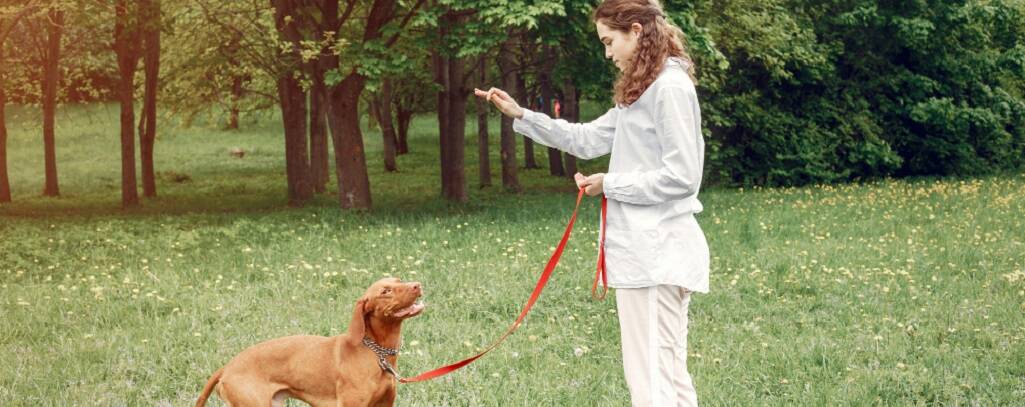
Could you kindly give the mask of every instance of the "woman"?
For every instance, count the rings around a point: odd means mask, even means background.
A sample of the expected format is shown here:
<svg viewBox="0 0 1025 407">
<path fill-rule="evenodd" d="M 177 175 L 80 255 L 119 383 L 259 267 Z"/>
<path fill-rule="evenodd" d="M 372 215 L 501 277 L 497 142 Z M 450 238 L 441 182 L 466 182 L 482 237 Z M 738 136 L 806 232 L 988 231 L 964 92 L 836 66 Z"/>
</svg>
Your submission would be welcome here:
<svg viewBox="0 0 1025 407">
<path fill-rule="evenodd" d="M 606 0 L 595 9 L 593 20 L 608 57 L 622 73 L 614 86 L 614 107 L 591 123 L 573 124 L 522 108 L 505 92 L 495 87 L 487 91 L 475 90 L 475 94 L 492 102 L 503 113 L 514 118 L 514 129 L 540 143 L 586 159 L 611 154 L 608 172 L 584 177 L 577 173 L 577 182 L 589 196 L 604 194 L 608 201 L 605 238 L 608 284 L 615 289 L 621 334 L 625 376 L 634 406 L 697 406 L 697 396 L 686 366 L 689 294 L 708 291 L 709 255 L 704 235 L 694 217 L 703 208 L 697 197 L 702 176 L 704 144 L 701 131 L 700 112 L 693 79 L 693 65 L 683 46 L 683 32 L 667 22 L 658 0 Z"/>
</svg>

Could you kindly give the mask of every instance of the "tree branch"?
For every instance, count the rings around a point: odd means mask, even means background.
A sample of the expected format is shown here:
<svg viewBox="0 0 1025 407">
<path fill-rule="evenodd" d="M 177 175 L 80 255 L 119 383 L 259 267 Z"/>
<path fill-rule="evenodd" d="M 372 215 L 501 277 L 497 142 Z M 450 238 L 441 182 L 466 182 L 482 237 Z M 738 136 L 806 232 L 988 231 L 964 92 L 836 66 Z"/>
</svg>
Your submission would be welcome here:
<svg viewBox="0 0 1025 407">
<path fill-rule="evenodd" d="M 27 15 L 36 8 L 36 0 L 31 0 L 23 9 L 13 16 L 9 25 L 0 30 L 0 46 L 2 46 L 13 29 L 17 24 L 19 20 Z"/>
<path fill-rule="evenodd" d="M 240 39 L 239 46 L 235 51 L 241 51 L 250 56 L 249 58 L 253 64 L 261 68 L 268 74 L 275 75 L 275 71 L 270 64 L 262 63 L 266 59 L 263 55 L 253 52 L 254 46 L 245 46 L 249 42 L 244 40 L 248 37 L 244 31 L 230 24 L 225 23 L 215 17 L 206 6 L 200 1 L 194 2 L 199 5 L 202 12 L 206 20 L 215 24 L 226 30 L 232 32 Z M 234 57 L 224 54 L 224 49 L 219 49 L 218 52 L 227 57 Z"/>
<path fill-rule="evenodd" d="M 337 24 L 333 29 L 337 38 L 342 26 L 346 23 L 348 19 L 351 15 L 354 10 L 354 7 L 356 3 L 356 0 L 348 0 L 346 8 L 343 13 Z"/>
<path fill-rule="evenodd" d="M 401 31 L 408 23 L 411 19 L 415 13 L 423 4 L 426 0 L 418 0 L 417 4 L 412 7 L 407 15 L 403 19 L 399 26 L 399 32 L 397 32 L 390 38 L 386 44 L 386 48 L 390 48 L 398 39 L 400 35 Z"/>
</svg>

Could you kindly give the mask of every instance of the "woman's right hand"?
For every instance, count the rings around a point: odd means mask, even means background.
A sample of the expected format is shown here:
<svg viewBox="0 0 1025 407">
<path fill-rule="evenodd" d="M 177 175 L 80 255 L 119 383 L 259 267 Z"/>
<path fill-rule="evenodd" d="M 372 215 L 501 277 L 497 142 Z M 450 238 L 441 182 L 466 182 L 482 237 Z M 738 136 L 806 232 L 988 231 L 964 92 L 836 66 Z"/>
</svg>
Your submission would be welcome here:
<svg viewBox="0 0 1025 407">
<path fill-rule="evenodd" d="M 514 99 L 503 90 L 494 87 L 486 91 L 474 88 L 474 92 L 476 96 L 483 98 L 492 103 L 504 114 L 512 118 L 521 119 L 524 114 L 524 110 L 518 105 Z"/>
</svg>

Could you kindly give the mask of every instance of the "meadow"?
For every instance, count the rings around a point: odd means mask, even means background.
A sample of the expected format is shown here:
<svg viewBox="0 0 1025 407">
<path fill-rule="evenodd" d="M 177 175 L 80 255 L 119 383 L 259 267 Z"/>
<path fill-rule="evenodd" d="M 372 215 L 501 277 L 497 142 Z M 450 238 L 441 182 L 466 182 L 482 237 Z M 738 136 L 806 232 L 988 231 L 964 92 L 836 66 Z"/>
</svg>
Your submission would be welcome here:
<svg viewBox="0 0 1025 407">
<path fill-rule="evenodd" d="M 572 182 L 540 170 L 520 170 L 524 193 L 504 192 L 497 171 L 491 188 L 476 187 L 475 122 L 468 123 L 467 170 L 471 200 L 462 206 L 440 200 L 436 120 L 418 117 L 411 131 L 411 153 L 398 158 L 399 173 L 383 173 L 379 133 L 366 131 L 367 149 L 375 209 L 367 212 L 339 211 L 333 188 L 302 209 L 286 208 L 282 132 L 274 114 L 249 119 L 238 132 L 201 124 L 187 129 L 166 124 L 156 145 L 159 196 L 130 211 L 121 211 L 117 111 L 114 105 L 65 107 L 58 116 L 57 143 L 62 198 L 39 198 L 43 182 L 42 143 L 35 110 L 9 107 L 9 162 L 15 202 L 0 207 L 0 399 L 0 406 L 191 405 L 211 373 L 244 348 L 262 340 L 292 334 L 334 335 L 344 331 L 354 302 L 370 282 L 387 275 L 424 283 L 426 312 L 404 324 L 399 371 L 407 377 L 473 355 L 498 337 L 519 312 L 567 222 L 576 195 Z M 711 293 L 693 297 L 690 310 L 689 365 L 702 405 L 1021 405 L 1025 387 L 1025 174 L 1011 174 L 978 179 L 913 179 L 790 188 L 705 188 L 700 195 L 706 210 L 698 216 L 712 251 Z M 621 406 L 630 404 L 621 365 L 614 295 L 603 301 L 590 300 L 598 216 L 597 199 L 586 199 L 562 263 L 524 326 L 498 349 L 464 369 L 434 381 L 399 386 L 398 406 Z M 602 171 L 604 160 L 581 163 L 584 173 Z M 492 163 L 498 163 L 497 131 L 492 131 Z M 242 160 L 228 155 L 235 146 L 248 151 Z"/>
</svg>

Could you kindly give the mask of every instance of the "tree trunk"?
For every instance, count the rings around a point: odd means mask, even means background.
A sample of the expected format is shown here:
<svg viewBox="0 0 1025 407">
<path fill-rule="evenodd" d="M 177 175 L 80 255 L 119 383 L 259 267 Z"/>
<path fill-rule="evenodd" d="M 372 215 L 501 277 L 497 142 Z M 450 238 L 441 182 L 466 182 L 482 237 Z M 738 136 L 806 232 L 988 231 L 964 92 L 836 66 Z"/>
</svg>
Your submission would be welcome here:
<svg viewBox="0 0 1025 407">
<path fill-rule="evenodd" d="M 53 9 L 49 12 L 46 30 L 48 35 L 47 46 L 43 68 L 43 129 L 45 172 L 45 183 L 43 191 L 43 196 L 59 196 L 55 149 L 55 123 L 56 95 L 59 79 L 60 42 L 63 29 L 63 12 L 57 9 Z"/>
<path fill-rule="evenodd" d="M 554 95 L 552 80 L 552 73 L 554 61 L 554 54 L 549 46 L 544 46 L 543 57 L 543 61 L 539 75 L 540 91 L 542 100 L 540 107 L 545 114 L 551 117 L 555 117 L 552 102 Z M 549 147 L 547 149 L 550 175 L 557 176 L 565 176 L 566 174 L 562 164 L 561 153 L 558 149 Z"/>
<path fill-rule="evenodd" d="M 353 70 L 340 82 L 327 89 L 328 124 L 335 155 L 335 173 L 338 186 L 339 204 L 342 209 L 370 209 L 372 205 L 369 179 L 367 171 L 363 140 L 359 122 L 358 102 L 365 85 L 365 79 Z M 324 26 L 335 27 L 339 22 L 339 0 L 326 0 L 323 4 Z M 339 68 L 339 56 L 330 53 L 324 56 L 325 71 Z"/>
<path fill-rule="evenodd" d="M 566 176 L 572 179 L 574 175 L 579 171 L 577 167 L 576 159 L 577 158 L 568 153 L 563 153 L 565 160 L 565 166 Z"/>
<path fill-rule="evenodd" d="M 531 106 L 531 98 L 526 89 L 525 81 L 521 72 L 516 72 L 515 77 L 515 84 L 516 94 L 519 99 L 521 106 Z M 534 157 L 533 142 L 530 138 L 523 136 L 524 148 L 525 168 L 530 169 L 534 169 L 539 168 Z"/>
<path fill-rule="evenodd" d="M 567 78 L 564 83 L 563 90 L 563 94 L 565 99 L 562 103 L 562 115 L 568 122 L 580 122 L 578 96 L 577 91 L 571 79 Z M 578 172 L 576 158 L 569 153 L 565 153 L 565 163 L 566 175 L 571 178 Z"/>
<path fill-rule="evenodd" d="M 444 198 L 456 202 L 464 202 L 468 201 L 465 176 L 465 132 L 466 116 L 465 111 L 468 95 L 465 86 L 465 69 L 464 62 L 457 57 L 440 54 L 436 55 L 436 72 L 443 90 L 439 96 L 439 115 L 444 112 L 444 117 L 441 137 L 442 163 L 441 167 L 442 177 L 442 194 Z M 443 18 L 447 22 L 442 27 L 450 27 L 459 26 L 462 18 L 449 15 Z M 442 28 L 442 39 L 445 35 L 444 28 Z"/>
<path fill-rule="evenodd" d="M 392 92 L 390 79 L 386 79 L 382 81 L 382 87 L 379 93 L 375 98 L 373 105 L 377 118 L 378 123 L 380 124 L 383 140 L 383 156 L 385 169 L 388 173 L 397 171 L 396 156 L 397 139 L 392 114 Z"/>
<path fill-rule="evenodd" d="M 297 3 L 289 0 L 272 0 L 271 2 L 275 9 L 275 26 L 278 31 L 292 46 L 288 52 L 282 54 L 285 65 L 278 74 L 277 83 L 285 136 L 286 175 L 288 187 L 288 206 L 298 207 L 302 206 L 313 196 L 313 190 L 307 141 L 307 122 L 308 118 L 307 95 L 295 74 L 295 70 L 300 66 L 301 60 L 297 49 L 303 38 L 299 28 L 302 24 L 303 13 L 296 13 Z"/>
<path fill-rule="evenodd" d="M 302 207 L 313 195 L 307 152 L 307 133 L 306 124 L 307 118 L 306 95 L 297 79 L 293 76 L 291 71 L 287 69 L 279 75 L 278 82 L 279 101 L 282 113 L 285 137 L 286 171 L 288 190 L 288 206 Z"/>
<path fill-rule="evenodd" d="M 120 125 L 122 176 L 122 208 L 129 208 L 139 205 L 135 162 L 134 105 L 134 76 L 139 58 L 136 42 L 137 32 L 137 25 L 131 22 L 135 17 L 129 15 L 128 4 L 127 0 L 116 1 L 115 34 L 114 46 L 117 57 L 120 79 L 118 83 L 118 93 L 120 105 Z"/>
<path fill-rule="evenodd" d="M 146 8 L 146 19 L 141 23 L 145 25 L 144 32 L 145 49 L 143 57 L 145 76 L 143 111 L 142 125 L 139 132 L 140 143 L 142 184 L 145 197 L 156 197 L 155 175 L 153 153 L 156 136 L 157 98 L 159 70 L 161 48 L 160 41 L 160 0 L 145 0 L 139 6 Z"/>
<path fill-rule="evenodd" d="M 450 173 L 446 168 L 449 162 L 447 145 L 449 142 L 449 137 L 448 133 L 450 129 L 448 122 L 452 116 L 448 113 L 451 106 L 449 99 L 449 71 L 448 67 L 449 59 L 441 54 L 440 50 L 434 50 L 432 56 L 432 64 L 434 71 L 434 78 L 439 87 L 437 95 L 437 114 L 439 126 L 439 155 L 440 175 L 442 187 L 442 195 L 444 196 L 446 187 L 450 181 L 448 179 Z M 439 30 L 445 30 L 445 24 Z M 444 33 L 440 36 L 444 37 Z"/>
<path fill-rule="evenodd" d="M 7 133 L 5 111 L 6 102 L 5 79 L 3 71 L 4 58 L 3 56 L 2 43 L 0 43 L 0 204 L 11 202 L 11 193 L 8 174 L 7 155 L 6 147 L 7 143 Z"/>
<path fill-rule="evenodd" d="M 328 162 L 329 158 L 327 134 L 327 125 L 326 86 L 324 82 L 324 70 L 322 60 L 311 61 L 312 85 L 310 92 L 310 127 L 309 131 L 310 137 L 310 157 L 311 179 L 313 191 L 317 193 L 322 193 L 326 191 L 326 186 L 329 179 L 329 167 Z"/>
<path fill-rule="evenodd" d="M 502 183 L 506 190 L 517 192 L 522 191 L 518 180 L 516 156 L 516 136 L 512 128 L 513 119 L 503 114 L 501 118 L 501 149 Z M 522 95 L 518 94 L 517 81 L 517 75 L 515 65 L 515 56 L 511 40 L 502 43 L 498 62 L 502 77 L 502 87 L 513 91 L 513 98 L 522 100 Z"/>
<path fill-rule="evenodd" d="M 408 132 L 413 115 L 413 111 L 399 108 L 397 112 L 398 131 L 397 148 L 397 155 L 407 154 L 409 152 L 408 139 Z"/>
<path fill-rule="evenodd" d="M 336 174 L 340 206 L 344 209 L 368 209 L 372 207 L 369 179 L 367 171 L 363 140 L 359 122 L 358 102 L 366 81 L 353 71 L 339 84 L 329 91 L 329 106 L 328 121 L 335 152 Z"/>
<path fill-rule="evenodd" d="M 242 96 L 243 84 L 243 78 L 240 74 L 233 77 L 230 99 L 229 118 L 227 126 L 227 129 L 236 130 L 239 128 L 239 117 L 240 113 L 239 102 Z"/>
<path fill-rule="evenodd" d="M 236 55 L 239 51 L 242 34 L 237 32 L 232 34 L 231 39 L 226 46 L 226 52 L 227 64 L 231 67 L 230 72 L 232 76 L 232 84 L 230 92 L 229 111 L 229 117 L 226 129 L 235 130 L 239 129 L 240 103 L 244 89 L 244 82 L 246 79 L 246 75 L 241 74 L 241 64 Z"/>
<path fill-rule="evenodd" d="M 482 188 L 491 186 L 491 173 L 489 151 L 488 116 L 488 107 L 483 99 L 479 98 L 473 98 L 476 100 L 478 133 L 478 166 L 479 186 Z M 483 55 L 479 57 L 480 83 L 479 87 L 483 89 L 487 89 L 486 59 Z"/>
<path fill-rule="evenodd" d="M 338 190 L 341 208 L 370 208 L 372 203 L 363 142 L 360 128 L 358 103 L 365 86 L 366 79 L 354 68 L 338 83 L 328 91 L 329 105 L 328 123 L 335 149 L 336 172 L 339 186 Z M 363 34 L 363 43 L 374 41 L 382 36 L 382 28 L 394 18 L 397 0 L 375 0 L 370 8 Z M 348 8 L 343 19 L 338 16 L 338 0 L 326 0 L 322 2 L 323 25 L 330 27 L 338 26 L 339 20 L 347 20 Z M 327 70 L 337 70 L 339 66 L 338 55 L 328 54 L 325 58 Z"/>
<path fill-rule="evenodd" d="M 26 7 L 23 7 L 12 16 L 8 15 L 6 19 L 6 24 L 0 20 L 0 203 L 6 203 L 11 201 L 11 193 L 8 175 L 7 156 L 6 148 L 7 144 L 7 134 L 5 110 L 6 104 L 6 75 L 5 68 L 6 64 L 3 47 L 7 37 L 19 20 L 27 16 L 30 12 L 34 10 L 34 4 L 30 4 Z"/>
</svg>

